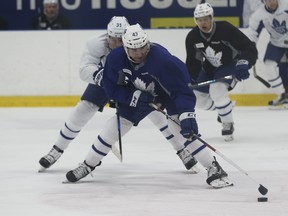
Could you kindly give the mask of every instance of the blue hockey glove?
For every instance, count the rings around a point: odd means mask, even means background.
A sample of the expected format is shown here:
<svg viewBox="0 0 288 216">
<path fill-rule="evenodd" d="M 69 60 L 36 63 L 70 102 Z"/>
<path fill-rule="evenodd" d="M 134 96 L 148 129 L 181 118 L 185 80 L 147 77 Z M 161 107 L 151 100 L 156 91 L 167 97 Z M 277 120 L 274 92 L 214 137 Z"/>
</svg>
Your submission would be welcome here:
<svg viewBox="0 0 288 216">
<path fill-rule="evenodd" d="M 247 60 L 240 59 L 242 60 L 238 60 L 237 64 L 236 62 L 235 74 L 235 78 L 239 81 L 241 81 L 249 78 L 250 75 L 248 69 L 249 71 L 249 67 L 248 63 L 249 64 Z"/>
<path fill-rule="evenodd" d="M 193 137 L 194 134 L 198 134 L 198 126 L 195 118 L 196 116 L 197 115 L 193 112 L 183 112 L 179 117 L 181 127 L 181 131 L 180 132 L 183 136 L 184 137 L 188 139 Z"/>
<path fill-rule="evenodd" d="M 129 105 L 133 107 L 138 107 L 138 108 L 142 106 L 149 106 L 149 103 L 153 103 L 155 99 L 156 98 L 152 95 L 146 92 L 138 90 L 137 90 L 135 91 L 134 91 L 131 97 L 131 99 Z"/>
<path fill-rule="evenodd" d="M 102 63 L 99 63 L 97 66 L 97 68 L 95 72 L 93 74 L 93 79 L 96 85 L 102 86 L 102 82 L 104 67 L 103 68 Z"/>
</svg>

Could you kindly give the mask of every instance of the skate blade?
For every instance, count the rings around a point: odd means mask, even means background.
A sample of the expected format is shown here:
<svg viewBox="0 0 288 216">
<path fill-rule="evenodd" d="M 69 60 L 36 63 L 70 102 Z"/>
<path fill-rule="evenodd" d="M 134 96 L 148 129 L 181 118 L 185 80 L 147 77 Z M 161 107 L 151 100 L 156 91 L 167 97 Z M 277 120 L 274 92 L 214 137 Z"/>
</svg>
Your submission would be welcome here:
<svg viewBox="0 0 288 216">
<path fill-rule="evenodd" d="M 78 182 L 71 182 L 66 179 L 67 180 L 62 181 L 62 184 L 74 184 Z"/>
<path fill-rule="evenodd" d="M 268 105 L 268 109 L 271 110 L 288 110 L 288 104 L 281 104 L 283 105 L 269 106 Z"/>
<path fill-rule="evenodd" d="M 42 166 L 40 166 L 38 170 L 39 173 L 43 172 L 47 171 L 45 170 L 47 169 Z"/>
<path fill-rule="evenodd" d="M 198 174 L 200 172 L 200 168 L 196 165 L 195 165 L 187 171 L 189 171 L 189 173 L 194 174 Z"/>
<path fill-rule="evenodd" d="M 234 136 L 232 135 L 224 135 L 224 141 L 229 142 L 234 140 Z"/>
</svg>

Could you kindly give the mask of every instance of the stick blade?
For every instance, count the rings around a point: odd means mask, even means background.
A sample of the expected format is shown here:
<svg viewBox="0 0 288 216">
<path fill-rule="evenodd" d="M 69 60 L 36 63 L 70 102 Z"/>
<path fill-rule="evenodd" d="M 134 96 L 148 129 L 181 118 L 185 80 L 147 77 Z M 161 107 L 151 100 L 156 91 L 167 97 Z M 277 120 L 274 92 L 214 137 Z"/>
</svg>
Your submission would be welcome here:
<svg viewBox="0 0 288 216">
<path fill-rule="evenodd" d="M 123 162 L 123 156 L 120 152 L 118 148 L 114 145 L 112 145 L 112 153 L 118 158 L 121 163 Z"/>
<path fill-rule="evenodd" d="M 258 189 L 258 190 L 262 195 L 266 195 L 268 193 L 268 189 L 261 184 L 260 185 Z"/>
</svg>

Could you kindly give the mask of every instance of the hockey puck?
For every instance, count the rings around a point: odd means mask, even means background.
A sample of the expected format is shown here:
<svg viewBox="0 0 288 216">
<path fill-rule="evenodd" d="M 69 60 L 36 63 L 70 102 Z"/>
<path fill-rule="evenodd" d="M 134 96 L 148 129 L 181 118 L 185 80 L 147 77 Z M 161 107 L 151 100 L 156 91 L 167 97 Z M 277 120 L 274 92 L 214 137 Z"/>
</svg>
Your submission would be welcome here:
<svg viewBox="0 0 288 216">
<path fill-rule="evenodd" d="M 257 201 L 260 202 L 267 202 L 268 200 L 268 198 L 266 197 L 258 197 Z"/>
</svg>

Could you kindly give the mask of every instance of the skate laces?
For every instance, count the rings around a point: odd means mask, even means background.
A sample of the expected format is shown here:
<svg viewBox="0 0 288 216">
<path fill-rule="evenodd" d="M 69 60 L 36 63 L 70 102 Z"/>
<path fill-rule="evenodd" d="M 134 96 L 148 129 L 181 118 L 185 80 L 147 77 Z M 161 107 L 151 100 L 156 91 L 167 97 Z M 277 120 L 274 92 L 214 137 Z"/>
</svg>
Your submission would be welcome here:
<svg viewBox="0 0 288 216">
<path fill-rule="evenodd" d="M 184 163 L 192 159 L 193 158 L 189 151 L 186 149 L 182 149 L 184 150 L 181 150 L 178 154 L 180 158 Z"/>
<path fill-rule="evenodd" d="M 227 175 L 223 169 L 221 167 L 216 159 L 215 155 L 214 157 L 214 160 L 208 170 L 208 177 L 211 177 L 213 175 L 218 176 L 220 177 L 225 176 Z"/>
<path fill-rule="evenodd" d="M 84 163 L 79 163 L 79 167 L 78 167 L 75 169 L 73 171 L 74 176 L 78 179 L 80 179 L 86 176 L 90 173 L 90 174 L 93 178 L 92 169 Z"/>
<path fill-rule="evenodd" d="M 55 148 L 54 146 L 45 157 L 45 159 L 49 161 L 50 163 L 54 162 L 58 160 L 62 154 L 62 153 L 64 151 L 60 152 L 56 149 Z"/>
<path fill-rule="evenodd" d="M 228 131 L 232 129 L 233 127 L 233 123 L 229 122 L 230 123 L 222 123 L 223 129 L 224 131 Z M 217 161 L 216 160 L 216 162 L 217 162 Z"/>
</svg>

